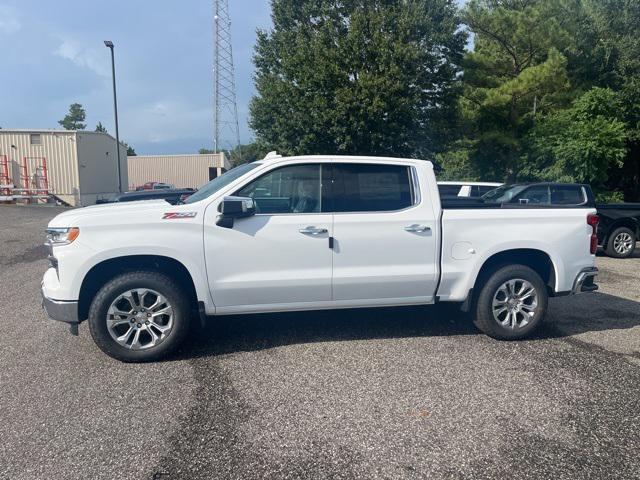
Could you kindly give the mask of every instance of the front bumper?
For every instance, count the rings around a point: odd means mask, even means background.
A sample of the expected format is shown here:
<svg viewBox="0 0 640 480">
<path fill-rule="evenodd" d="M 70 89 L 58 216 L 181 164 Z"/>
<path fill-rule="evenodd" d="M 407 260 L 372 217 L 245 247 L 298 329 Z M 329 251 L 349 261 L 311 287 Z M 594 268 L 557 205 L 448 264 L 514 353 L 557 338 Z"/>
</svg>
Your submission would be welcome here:
<svg viewBox="0 0 640 480">
<path fill-rule="evenodd" d="M 581 270 L 576 277 L 574 281 L 573 287 L 571 293 L 576 294 L 586 292 L 592 292 L 598 290 L 598 286 L 595 282 L 595 278 L 598 273 L 597 267 L 588 267 Z"/>
<path fill-rule="evenodd" d="M 42 299 L 42 305 L 50 319 L 71 324 L 79 324 L 78 309 L 78 301 L 61 301 L 52 299 L 46 296 L 43 289 L 41 289 Z"/>
</svg>

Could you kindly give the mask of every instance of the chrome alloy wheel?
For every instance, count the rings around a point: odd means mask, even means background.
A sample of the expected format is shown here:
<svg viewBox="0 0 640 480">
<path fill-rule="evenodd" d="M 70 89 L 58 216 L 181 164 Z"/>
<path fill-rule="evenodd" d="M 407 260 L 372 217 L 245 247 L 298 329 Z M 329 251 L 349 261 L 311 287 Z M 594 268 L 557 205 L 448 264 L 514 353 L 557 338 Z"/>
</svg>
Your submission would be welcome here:
<svg viewBox="0 0 640 480">
<path fill-rule="evenodd" d="M 157 346 L 165 340 L 172 330 L 174 317 L 173 308 L 164 296 L 154 290 L 142 288 L 138 288 L 122 293 L 112 302 L 107 312 L 106 322 L 109 333 L 116 342 L 123 347 L 133 350 L 141 350 Z"/>
<path fill-rule="evenodd" d="M 528 281 L 521 279 L 511 279 L 502 284 L 497 290 L 493 297 L 492 308 L 494 318 L 501 326 L 513 329 L 522 328 L 528 324 L 534 316 L 538 307 L 538 294 L 534 286 Z"/>
<path fill-rule="evenodd" d="M 622 232 L 615 236 L 613 244 L 614 249 L 617 253 L 621 255 L 625 255 L 631 251 L 633 246 L 632 236 L 628 233 Z"/>
</svg>

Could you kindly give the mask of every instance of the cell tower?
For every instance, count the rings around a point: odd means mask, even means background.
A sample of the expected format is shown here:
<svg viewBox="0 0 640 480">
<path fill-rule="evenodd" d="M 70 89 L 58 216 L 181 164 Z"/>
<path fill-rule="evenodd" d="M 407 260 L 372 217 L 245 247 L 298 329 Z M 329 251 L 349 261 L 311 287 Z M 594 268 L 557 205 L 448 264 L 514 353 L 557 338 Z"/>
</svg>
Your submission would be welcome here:
<svg viewBox="0 0 640 480">
<path fill-rule="evenodd" d="M 234 76 L 234 70 L 231 39 L 231 23 L 229 13 L 228 0 L 213 0 L 214 15 L 213 20 L 214 50 L 213 68 L 214 80 L 214 133 L 213 146 L 216 153 L 222 150 L 229 149 L 240 145 L 238 117 Z"/>
</svg>

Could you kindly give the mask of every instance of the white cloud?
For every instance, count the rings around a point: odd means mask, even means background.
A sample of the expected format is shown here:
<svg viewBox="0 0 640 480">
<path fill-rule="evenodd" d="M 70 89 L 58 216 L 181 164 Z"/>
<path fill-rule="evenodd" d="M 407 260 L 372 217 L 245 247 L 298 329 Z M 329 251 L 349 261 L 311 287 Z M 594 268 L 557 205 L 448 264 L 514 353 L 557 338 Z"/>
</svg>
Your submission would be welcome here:
<svg viewBox="0 0 640 480">
<path fill-rule="evenodd" d="M 79 67 L 87 68 L 97 74 L 103 76 L 109 76 L 110 72 L 108 56 L 105 52 L 81 47 L 77 42 L 69 40 L 64 40 L 54 52 L 54 54 L 62 58 L 69 60 Z"/>
<path fill-rule="evenodd" d="M 15 33 L 20 30 L 22 26 L 19 20 L 16 11 L 8 6 L 0 5 L 0 33 L 9 35 Z"/>
</svg>

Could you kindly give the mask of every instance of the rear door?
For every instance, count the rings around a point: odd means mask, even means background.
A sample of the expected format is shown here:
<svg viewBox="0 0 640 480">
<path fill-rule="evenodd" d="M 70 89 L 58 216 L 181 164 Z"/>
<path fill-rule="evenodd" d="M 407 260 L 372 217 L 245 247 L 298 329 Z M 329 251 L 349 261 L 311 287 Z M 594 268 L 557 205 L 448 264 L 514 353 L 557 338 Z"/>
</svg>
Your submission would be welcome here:
<svg viewBox="0 0 640 480">
<path fill-rule="evenodd" d="M 333 299 L 337 302 L 372 304 L 431 303 L 436 288 L 437 274 L 437 245 L 436 238 L 437 219 L 426 195 L 421 195 L 415 169 L 410 164 L 356 163 L 334 163 L 333 168 L 332 194 L 334 215 L 333 228 Z"/>
</svg>

